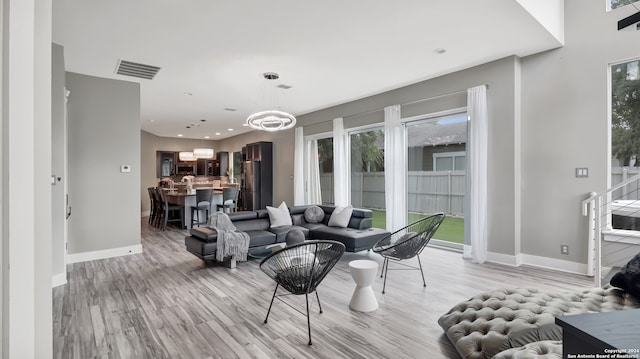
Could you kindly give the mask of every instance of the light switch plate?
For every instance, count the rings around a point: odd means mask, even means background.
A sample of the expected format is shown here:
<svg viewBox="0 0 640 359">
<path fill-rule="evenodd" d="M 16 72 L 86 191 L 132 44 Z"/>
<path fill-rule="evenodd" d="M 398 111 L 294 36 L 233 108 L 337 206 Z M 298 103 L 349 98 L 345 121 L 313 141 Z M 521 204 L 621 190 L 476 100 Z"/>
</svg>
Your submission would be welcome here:
<svg viewBox="0 0 640 359">
<path fill-rule="evenodd" d="M 131 172 L 131 166 L 129 165 L 121 165 L 120 170 L 121 173 L 127 173 Z"/>
</svg>

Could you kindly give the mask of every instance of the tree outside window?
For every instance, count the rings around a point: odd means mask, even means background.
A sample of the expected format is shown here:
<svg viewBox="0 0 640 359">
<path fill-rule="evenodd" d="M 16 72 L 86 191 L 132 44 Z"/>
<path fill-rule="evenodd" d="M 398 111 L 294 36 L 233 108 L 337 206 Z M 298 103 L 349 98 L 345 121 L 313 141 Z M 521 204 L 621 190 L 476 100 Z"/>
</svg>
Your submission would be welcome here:
<svg viewBox="0 0 640 359">
<path fill-rule="evenodd" d="M 628 166 L 631 157 L 640 155 L 640 77 L 639 60 L 611 66 L 612 90 L 612 155 L 619 160 L 621 165 Z"/>
</svg>

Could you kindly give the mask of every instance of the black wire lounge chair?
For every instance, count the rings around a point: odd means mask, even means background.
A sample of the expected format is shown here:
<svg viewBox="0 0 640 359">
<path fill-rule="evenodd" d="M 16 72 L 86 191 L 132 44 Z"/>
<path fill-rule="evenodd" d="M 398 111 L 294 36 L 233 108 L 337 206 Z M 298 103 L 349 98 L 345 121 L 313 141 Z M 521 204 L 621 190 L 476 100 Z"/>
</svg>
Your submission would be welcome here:
<svg viewBox="0 0 640 359">
<path fill-rule="evenodd" d="M 445 217 L 444 213 L 438 213 L 419 220 L 391 234 L 377 242 L 372 249 L 375 253 L 381 254 L 384 258 L 381 274 L 384 278 L 382 294 L 385 294 L 388 266 L 389 268 L 389 260 L 399 261 L 417 257 L 420 268 L 400 263 L 409 269 L 418 269 L 421 271 L 424 287 L 426 284 L 419 255 L 426 246 L 443 221 Z"/>
<path fill-rule="evenodd" d="M 263 259 L 260 264 L 260 269 L 277 283 L 264 323 L 266 324 L 275 298 L 289 294 L 276 295 L 279 287 L 286 289 L 291 295 L 305 295 L 306 301 L 306 313 L 308 325 L 309 345 L 312 345 L 309 311 L 309 302 L 308 295 L 315 291 L 318 302 L 320 314 L 322 310 L 317 290 L 318 286 L 342 256 L 345 250 L 345 246 L 341 242 L 325 240 L 312 240 L 287 247 L 273 253 Z"/>
</svg>

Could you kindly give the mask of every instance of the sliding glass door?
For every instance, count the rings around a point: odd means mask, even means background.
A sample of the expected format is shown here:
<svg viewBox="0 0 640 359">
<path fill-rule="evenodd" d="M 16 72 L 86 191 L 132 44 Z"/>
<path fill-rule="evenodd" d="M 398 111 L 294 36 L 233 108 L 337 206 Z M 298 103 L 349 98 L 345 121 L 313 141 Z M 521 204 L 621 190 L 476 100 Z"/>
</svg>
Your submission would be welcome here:
<svg viewBox="0 0 640 359">
<path fill-rule="evenodd" d="M 408 223 L 411 223 L 427 215 L 438 212 L 444 212 L 448 217 L 437 232 L 436 239 L 463 244 L 464 240 L 464 200 L 466 193 L 465 179 L 466 157 L 467 127 L 467 114 L 463 112 L 458 112 L 435 117 L 426 116 L 407 123 L 407 156 L 408 160 L 407 187 Z"/>
</svg>

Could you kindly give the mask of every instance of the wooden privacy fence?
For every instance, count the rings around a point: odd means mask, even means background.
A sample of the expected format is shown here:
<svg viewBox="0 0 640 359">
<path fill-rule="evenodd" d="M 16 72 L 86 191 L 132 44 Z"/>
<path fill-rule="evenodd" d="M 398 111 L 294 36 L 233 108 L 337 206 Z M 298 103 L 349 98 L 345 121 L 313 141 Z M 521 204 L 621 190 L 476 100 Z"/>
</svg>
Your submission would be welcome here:
<svg viewBox="0 0 640 359">
<path fill-rule="evenodd" d="M 464 216 L 465 171 L 409 171 L 407 186 L 408 192 L 408 208 L 410 212 L 424 213 L 443 212 L 455 216 Z M 352 173 L 351 180 L 351 202 L 354 207 L 381 209 L 385 209 L 384 172 L 366 172 L 362 173 Z M 323 203 L 332 205 L 333 199 L 333 173 L 320 174 Z"/>
</svg>

